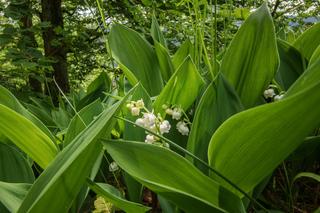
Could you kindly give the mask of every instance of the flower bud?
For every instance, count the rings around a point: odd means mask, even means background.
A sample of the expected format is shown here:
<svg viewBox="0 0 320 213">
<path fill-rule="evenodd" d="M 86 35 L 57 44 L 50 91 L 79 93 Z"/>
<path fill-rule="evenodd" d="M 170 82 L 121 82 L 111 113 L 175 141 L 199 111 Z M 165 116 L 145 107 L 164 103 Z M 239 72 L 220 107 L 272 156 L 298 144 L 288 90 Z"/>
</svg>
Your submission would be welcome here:
<svg viewBox="0 0 320 213">
<path fill-rule="evenodd" d="M 116 162 L 111 162 L 113 163 L 110 163 L 109 167 L 109 171 L 112 172 L 114 172 L 118 170 L 119 168 Z"/>
<path fill-rule="evenodd" d="M 134 116 L 138 116 L 140 113 L 140 109 L 137 107 L 132 107 L 131 110 L 131 114 Z"/>
</svg>

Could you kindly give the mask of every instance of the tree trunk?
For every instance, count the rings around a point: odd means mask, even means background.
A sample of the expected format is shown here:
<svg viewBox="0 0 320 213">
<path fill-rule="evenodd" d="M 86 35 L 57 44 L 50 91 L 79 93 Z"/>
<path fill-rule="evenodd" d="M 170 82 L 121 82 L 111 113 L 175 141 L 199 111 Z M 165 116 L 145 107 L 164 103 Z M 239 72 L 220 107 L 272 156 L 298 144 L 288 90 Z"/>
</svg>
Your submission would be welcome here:
<svg viewBox="0 0 320 213">
<path fill-rule="evenodd" d="M 51 26 L 45 29 L 43 33 L 43 37 L 45 53 L 45 56 L 56 61 L 52 64 L 53 72 L 47 74 L 47 77 L 56 81 L 58 85 L 63 92 L 68 93 L 70 89 L 69 84 L 67 68 L 67 54 L 66 49 L 61 32 L 63 28 L 63 19 L 61 5 L 61 0 L 41 0 L 42 12 L 41 19 L 45 22 L 50 22 Z M 48 82 L 49 89 L 48 94 L 50 94 L 52 98 L 54 103 L 56 104 L 58 99 L 59 91 L 53 80 Z"/>
<path fill-rule="evenodd" d="M 21 25 L 20 26 L 22 30 L 22 35 L 26 38 L 23 38 L 27 40 L 26 44 L 26 48 L 37 48 L 38 46 L 37 42 L 36 41 L 35 36 L 31 29 L 33 25 L 32 22 L 32 13 L 28 11 L 30 11 L 30 1 L 26 1 L 25 4 L 25 8 L 27 12 L 25 14 L 20 20 L 21 21 Z M 29 84 L 31 88 L 34 92 L 42 93 L 42 85 L 40 81 L 33 77 L 35 76 L 31 75 L 36 73 L 32 73 L 28 78 Z"/>
</svg>

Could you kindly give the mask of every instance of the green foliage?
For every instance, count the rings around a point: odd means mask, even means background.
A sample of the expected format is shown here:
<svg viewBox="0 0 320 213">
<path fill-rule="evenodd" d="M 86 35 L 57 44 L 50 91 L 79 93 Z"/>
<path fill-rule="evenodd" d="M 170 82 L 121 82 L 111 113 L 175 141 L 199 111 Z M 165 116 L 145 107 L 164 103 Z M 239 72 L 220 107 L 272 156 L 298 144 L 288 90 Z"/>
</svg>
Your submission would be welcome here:
<svg viewBox="0 0 320 213">
<path fill-rule="evenodd" d="M 319 164 L 319 111 L 317 107 L 320 102 L 319 23 L 302 33 L 306 25 L 300 25 L 296 28 L 286 25 L 303 17 L 289 18 L 285 15 L 293 8 L 302 8 L 293 2 L 277 1 L 269 3 L 270 13 L 266 2 L 257 10 L 257 1 L 163 1 L 64 1 L 62 7 L 64 26 L 48 22 L 42 22 L 35 16 L 35 11 L 43 10 L 39 2 L 11 0 L 7 3 L 0 1 L 1 10 L 5 16 L 0 18 L 0 81 L 7 87 L 28 88 L 22 93 L 12 93 L 0 85 L 0 212 L 77 212 L 90 211 L 91 206 L 96 206 L 94 212 L 105 211 L 116 211 L 115 207 L 127 212 L 242 212 L 267 212 L 269 208 L 290 212 L 297 208 L 312 213 L 317 207 L 317 200 L 311 204 L 319 178 L 314 168 Z M 47 43 L 43 36 L 49 29 L 54 31 L 56 38 L 52 40 L 53 49 L 62 45 L 67 52 L 68 74 L 74 85 L 71 93 L 66 92 L 53 70 L 57 58 L 43 56 Z M 312 16 L 314 3 L 303 2 Z M 50 94 L 52 85 L 59 94 Z M 302 186 L 309 186 L 300 193 Z M 30 88 L 38 93 L 30 93 Z M 99 11 L 101 18 L 96 16 Z"/>
</svg>

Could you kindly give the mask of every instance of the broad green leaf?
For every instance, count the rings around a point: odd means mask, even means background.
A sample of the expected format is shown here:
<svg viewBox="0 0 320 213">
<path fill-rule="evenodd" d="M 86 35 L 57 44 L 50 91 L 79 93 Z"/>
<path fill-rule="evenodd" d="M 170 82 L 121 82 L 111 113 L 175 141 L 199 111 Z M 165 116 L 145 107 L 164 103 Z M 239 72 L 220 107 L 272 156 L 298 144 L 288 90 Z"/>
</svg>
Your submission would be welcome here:
<svg viewBox="0 0 320 213">
<path fill-rule="evenodd" d="M 280 64 L 279 68 L 275 77 L 278 83 L 282 86 L 284 90 L 287 90 L 299 77 L 303 72 L 304 70 L 304 64 L 303 60 L 304 60 L 300 53 L 292 46 L 288 43 L 284 41 L 280 40 L 278 40 L 278 48 L 280 59 Z"/>
<path fill-rule="evenodd" d="M 318 60 L 320 59 L 320 45 L 318 45 L 317 49 L 313 52 L 312 56 L 309 62 L 309 66 L 314 63 Z"/>
<path fill-rule="evenodd" d="M 204 81 L 200 75 L 190 57 L 188 56 L 181 65 L 172 76 L 160 94 L 157 98 L 154 103 L 154 108 L 156 112 L 163 112 L 162 105 L 165 104 L 174 104 L 179 106 L 186 111 L 192 104 L 197 97 L 200 90 L 204 84 Z"/>
<path fill-rule="evenodd" d="M 166 41 L 164 37 L 162 31 L 161 33 L 160 27 L 155 16 L 155 14 L 153 14 L 152 19 L 152 23 L 150 33 L 151 31 L 151 35 L 154 41 L 155 42 L 157 42 L 160 43 L 166 50 L 167 46 Z"/>
<path fill-rule="evenodd" d="M 242 204 L 238 197 L 222 188 L 218 183 L 203 174 L 192 165 L 189 161 L 172 151 L 155 145 L 137 142 L 115 141 L 105 141 L 103 144 L 109 153 L 122 169 L 131 175 L 141 183 L 159 194 L 175 204 L 180 208 L 187 212 L 242 212 Z M 228 206 L 220 196 L 226 192 L 233 204 Z"/>
<path fill-rule="evenodd" d="M 242 25 L 236 34 L 222 60 L 220 69 L 230 83 L 237 91 L 243 104 L 247 108 L 256 105 L 264 90 L 269 84 L 273 78 L 278 68 L 279 60 L 277 49 L 274 26 L 273 25 L 272 18 L 268 10 L 266 3 L 264 3 L 261 7 L 251 14 Z"/>
<path fill-rule="evenodd" d="M 32 122 L 28 119 L 15 111 L 1 104 L 0 105 L 0 134 L 4 135 L 8 138 L 17 146 L 28 155 L 43 168 L 46 168 L 50 162 L 54 159 L 58 152 L 58 150 L 56 146 L 48 136 L 42 131 Z"/>
<path fill-rule="evenodd" d="M 99 142 L 103 137 L 109 136 L 115 122 L 113 116 L 118 113 L 130 94 L 130 92 L 122 101 L 103 111 L 97 119 L 93 122 L 83 131 L 66 147 L 61 151 L 50 165 L 36 180 L 23 202 L 18 211 L 19 213 L 32 212 L 46 212 L 51 213 L 59 212 L 63 213 L 68 211 L 73 201 L 81 189 L 86 179 L 89 175 L 93 166 L 97 159 L 102 148 Z M 50 202 L 50 208 L 47 207 Z"/>
<path fill-rule="evenodd" d="M 90 188 L 105 199 L 112 203 L 117 207 L 126 212 L 135 213 L 144 213 L 150 210 L 150 208 L 142 205 L 138 203 L 131 202 L 125 199 L 119 190 L 111 185 L 103 183 L 95 183 L 92 181 L 88 180 L 87 182 Z"/>
<path fill-rule="evenodd" d="M 191 58 L 194 59 L 194 50 L 193 45 L 190 40 L 186 40 L 179 48 L 177 51 L 174 55 L 172 59 L 173 67 L 174 65 L 174 70 L 178 69 L 181 64 L 183 63 L 186 58 L 186 57 L 190 55 Z"/>
<path fill-rule="evenodd" d="M 294 43 L 293 46 L 300 51 L 301 54 L 309 61 L 312 55 L 315 50 L 320 44 L 320 35 L 319 37 L 320 31 L 320 23 L 317 23 L 311 27 L 298 37 Z"/>
<path fill-rule="evenodd" d="M 157 55 L 161 71 L 162 77 L 164 81 L 168 81 L 173 73 L 174 73 L 174 67 L 167 49 L 162 45 L 159 42 L 155 41 L 154 46 L 155 46 L 155 50 Z"/>
<path fill-rule="evenodd" d="M 0 104 L 1 104 L 10 108 L 28 119 L 32 122 L 46 134 L 50 137 L 53 142 L 55 139 L 53 135 L 41 121 L 27 110 L 22 105 L 11 92 L 2 86 L 0 84 Z"/>
<path fill-rule="evenodd" d="M 0 181 L 0 203 L 4 204 L 5 207 L 11 212 L 17 212 L 18 209 L 31 186 L 31 184 L 19 183 L 9 183 Z"/>
<path fill-rule="evenodd" d="M 318 62 L 305 71 L 301 77 L 294 83 L 282 100 L 272 103 L 263 105 L 237 114 L 233 116 L 220 126 L 211 139 L 208 152 L 208 156 L 211 167 L 212 166 L 242 189 L 249 192 L 268 175 L 302 143 L 304 138 L 315 128 L 319 125 L 320 110 L 315 110 L 320 103 L 320 96 L 319 92 L 320 88 L 320 60 Z"/>
<path fill-rule="evenodd" d="M 79 111 L 72 119 L 69 125 L 64 141 L 64 146 L 68 145 L 82 130 L 93 121 L 94 117 L 99 115 L 103 110 L 103 108 L 100 100 L 96 100 Z"/>
<path fill-rule="evenodd" d="M 35 178 L 32 170 L 27 160 L 18 150 L 11 146 L 0 142 L 0 181 L 10 182 L 21 183 L 31 183 L 33 182 Z"/>
<path fill-rule="evenodd" d="M 144 88 L 148 91 L 149 95 L 154 96 L 159 94 L 163 86 L 160 68 L 156 54 L 154 50 L 150 44 L 136 32 L 124 26 L 119 24 L 115 24 L 112 28 L 108 38 L 109 38 L 109 42 L 112 53 L 112 55 L 119 64 L 131 84 L 134 85 L 140 81 Z"/>
<path fill-rule="evenodd" d="M 320 175 L 313 173 L 307 172 L 303 172 L 298 174 L 294 177 L 293 182 L 300 178 L 305 177 L 313 179 L 317 181 L 318 182 L 320 182 Z"/>
<path fill-rule="evenodd" d="M 221 124 L 229 117 L 243 109 L 241 102 L 234 89 L 229 84 L 220 72 L 214 82 L 209 85 L 201 98 L 197 108 L 195 114 L 187 146 L 188 150 L 206 162 L 208 162 L 207 152 L 209 143 L 212 135 Z M 204 172 L 208 172 L 206 168 L 201 164 L 194 162 L 195 165 Z M 192 158 L 189 159 L 192 161 Z"/>
</svg>

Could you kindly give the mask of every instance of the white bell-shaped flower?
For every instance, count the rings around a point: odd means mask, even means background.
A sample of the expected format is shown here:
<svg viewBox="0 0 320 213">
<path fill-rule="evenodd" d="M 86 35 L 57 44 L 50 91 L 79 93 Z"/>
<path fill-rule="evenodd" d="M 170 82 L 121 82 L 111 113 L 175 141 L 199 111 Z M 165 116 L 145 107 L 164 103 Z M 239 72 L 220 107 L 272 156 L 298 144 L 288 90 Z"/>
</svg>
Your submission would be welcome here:
<svg viewBox="0 0 320 213">
<path fill-rule="evenodd" d="M 155 142 L 156 140 L 155 136 L 153 135 L 148 134 L 145 139 L 145 142 L 149 144 L 151 144 Z"/>
<path fill-rule="evenodd" d="M 145 106 L 143 100 L 144 99 L 139 99 L 141 100 L 136 101 L 136 107 L 141 108 L 143 108 Z"/>
<path fill-rule="evenodd" d="M 264 91 L 264 97 L 267 98 L 271 98 L 276 95 L 274 89 L 270 88 Z"/>
<path fill-rule="evenodd" d="M 282 99 L 284 95 L 283 94 L 281 95 L 277 95 L 274 97 L 274 101 L 278 101 Z"/>
<path fill-rule="evenodd" d="M 182 110 L 179 108 L 174 108 L 172 114 L 172 118 L 176 120 L 179 120 L 181 118 L 182 114 Z"/>
<path fill-rule="evenodd" d="M 186 123 L 182 121 L 181 121 L 177 123 L 176 127 L 179 132 L 183 135 L 186 135 L 187 136 L 189 132 L 189 129 Z"/>
<path fill-rule="evenodd" d="M 159 127 L 160 128 L 160 132 L 161 134 L 165 133 L 169 133 L 171 126 L 169 122 L 170 121 L 165 120 L 163 121 L 162 122 Z"/>
<path fill-rule="evenodd" d="M 145 120 L 141 118 L 139 118 L 134 122 L 138 125 L 141 126 L 145 126 Z"/>
<path fill-rule="evenodd" d="M 155 115 L 152 113 L 144 113 L 143 118 L 145 121 L 145 125 L 150 127 L 155 124 L 156 119 L 156 115 Z"/>
<path fill-rule="evenodd" d="M 119 170 L 118 164 L 116 162 L 112 162 L 111 164 L 110 162 L 109 169 L 110 172 L 115 172 L 115 171 Z"/>
</svg>

